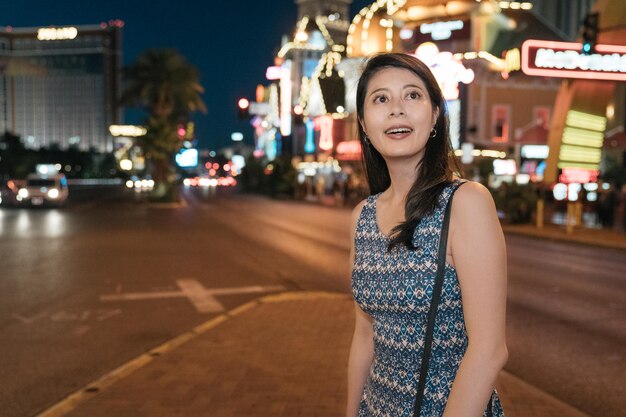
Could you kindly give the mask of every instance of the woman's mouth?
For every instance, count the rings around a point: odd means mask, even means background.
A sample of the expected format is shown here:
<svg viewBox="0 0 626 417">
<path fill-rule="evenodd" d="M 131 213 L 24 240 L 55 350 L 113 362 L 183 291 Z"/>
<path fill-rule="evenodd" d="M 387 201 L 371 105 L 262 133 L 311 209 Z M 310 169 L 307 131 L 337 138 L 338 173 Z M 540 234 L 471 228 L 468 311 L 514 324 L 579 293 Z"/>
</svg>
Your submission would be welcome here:
<svg viewBox="0 0 626 417">
<path fill-rule="evenodd" d="M 390 137 L 394 139 L 402 139 L 406 137 L 412 133 L 413 131 L 414 130 L 408 127 L 394 127 L 385 131 L 385 134 Z"/>
</svg>

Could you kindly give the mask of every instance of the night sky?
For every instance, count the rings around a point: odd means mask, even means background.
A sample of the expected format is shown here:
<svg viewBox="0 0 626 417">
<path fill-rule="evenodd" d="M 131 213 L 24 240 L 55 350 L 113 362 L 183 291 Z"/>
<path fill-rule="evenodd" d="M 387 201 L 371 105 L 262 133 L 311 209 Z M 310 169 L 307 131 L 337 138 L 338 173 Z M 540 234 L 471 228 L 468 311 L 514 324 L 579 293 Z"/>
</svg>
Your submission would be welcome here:
<svg viewBox="0 0 626 417">
<path fill-rule="evenodd" d="M 283 34 L 292 34 L 296 22 L 297 10 L 294 0 L 225 0 L 96 0 L 92 2 L 72 0 L 6 0 L 0 8 L 0 26 L 27 27 L 97 24 L 113 19 L 124 20 L 124 64 L 128 65 L 145 49 L 155 47 L 176 48 L 192 63 L 198 67 L 201 73 L 201 82 L 206 91 L 203 97 L 208 106 L 208 115 L 196 114 L 194 118 L 200 149 L 215 149 L 231 144 L 230 134 L 236 130 L 244 133 L 246 143 L 252 144 L 252 129 L 248 123 L 237 119 L 237 99 L 244 96 L 253 100 L 257 83 L 267 84 L 265 69 L 272 64 Z M 126 115 L 126 123 L 140 123 L 143 117 L 139 111 L 129 111 Z M 352 5 L 351 17 L 365 5 L 371 4 L 374 0 L 355 0 Z"/>
</svg>

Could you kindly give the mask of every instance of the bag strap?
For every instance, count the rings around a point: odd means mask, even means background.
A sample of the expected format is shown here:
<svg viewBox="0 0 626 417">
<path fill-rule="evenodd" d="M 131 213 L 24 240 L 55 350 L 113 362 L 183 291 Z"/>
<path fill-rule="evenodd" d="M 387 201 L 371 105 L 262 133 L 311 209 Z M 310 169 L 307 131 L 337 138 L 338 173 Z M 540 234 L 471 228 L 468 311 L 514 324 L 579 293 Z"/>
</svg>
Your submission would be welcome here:
<svg viewBox="0 0 626 417">
<path fill-rule="evenodd" d="M 439 240 L 438 259 L 437 269 L 431 302 L 428 315 L 425 346 L 419 376 L 418 386 L 413 416 L 418 417 L 420 416 L 427 376 L 432 347 L 435 321 L 444 279 L 444 275 L 448 233 L 452 202 L 453 196 L 457 189 L 462 183 L 455 185 L 448 200 L 446 208 Z"/>
<path fill-rule="evenodd" d="M 420 416 L 430 360 L 434 330 L 434 327 L 444 279 L 446 253 L 449 224 L 451 213 L 452 200 L 455 192 L 464 182 L 455 185 L 448 200 L 444 216 L 439 242 L 437 271 L 433 293 L 428 315 L 426 338 L 420 372 L 420 377 L 418 383 L 418 389 L 416 397 L 413 416 L 418 417 Z M 491 395 L 487 408 L 487 417 L 493 417 L 492 405 L 493 396 Z"/>
</svg>

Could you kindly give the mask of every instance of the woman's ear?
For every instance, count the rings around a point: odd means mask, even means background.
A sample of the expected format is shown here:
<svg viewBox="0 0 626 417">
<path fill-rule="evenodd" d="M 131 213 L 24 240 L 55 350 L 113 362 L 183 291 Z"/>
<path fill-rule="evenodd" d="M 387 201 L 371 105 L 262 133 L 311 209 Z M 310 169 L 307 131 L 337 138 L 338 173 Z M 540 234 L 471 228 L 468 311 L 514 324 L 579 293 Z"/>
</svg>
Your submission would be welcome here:
<svg viewBox="0 0 626 417">
<path fill-rule="evenodd" d="M 358 124 L 359 123 L 362 129 L 366 136 L 367 136 L 367 132 L 366 129 L 365 124 L 361 118 L 359 116 L 358 120 Z"/>
<path fill-rule="evenodd" d="M 434 127 L 435 126 L 438 119 L 440 110 L 438 107 L 434 107 L 433 109 L 433 113 L 432 117 L 433 117 L 431 125 L 432 126 Z"/>
</svg>

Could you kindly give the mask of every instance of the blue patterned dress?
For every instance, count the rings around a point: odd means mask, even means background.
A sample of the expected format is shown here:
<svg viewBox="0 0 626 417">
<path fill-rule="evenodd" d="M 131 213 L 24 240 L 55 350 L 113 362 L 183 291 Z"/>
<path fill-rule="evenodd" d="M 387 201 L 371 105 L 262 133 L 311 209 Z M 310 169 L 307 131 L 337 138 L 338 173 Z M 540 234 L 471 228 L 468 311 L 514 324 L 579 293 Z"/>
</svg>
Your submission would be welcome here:
<svg viewBox="0 0 626 417">
<path fill-rule="evenodd" d="M 352 276 L 352 289 L 353 295 L 360 308 L 372 317 L 375 357 L 366 382 L 359 409 L 358 417 L 412 417 L 425 339 L 427 317 L 437 268 L 439 238 L 446 204 L 454 187 L 460 186 L 461 180 L 455 180 L 440 194 L 438 207 L 433 214 L 424 218 L 415 230 L 414 241 L 417 250 L 411 251 L 402 245 L 387 253 L 389 238 L 380 231 L 376 217 L 376 202 L 380 194 L 369 196 L 358 220 L 355 236 L 355 259 Z M 430 364 L 421 413 L 421 417 L 442 417 L 455 376 L 468 344 L 462 307 L 461 294 L 456 271 L 451 265 L 446 264 L 443 287 L 436 320 Z M 492 397 L 492 409 L 494 417 L 504 416 L 496 391 Z"/>
</svg>

